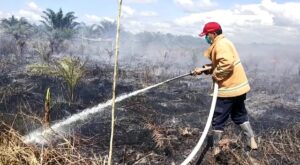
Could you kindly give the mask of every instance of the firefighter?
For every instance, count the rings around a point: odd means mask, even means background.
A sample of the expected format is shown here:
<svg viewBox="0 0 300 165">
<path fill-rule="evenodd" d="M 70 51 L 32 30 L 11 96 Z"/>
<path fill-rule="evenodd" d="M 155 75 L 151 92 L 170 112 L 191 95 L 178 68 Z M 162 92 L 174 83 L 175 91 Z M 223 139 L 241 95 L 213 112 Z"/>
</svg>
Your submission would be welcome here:
<svg viewBox="0 0 300 165">
<path fill-rule="evenodd" d="M 211 64 L 207 64 L 202 67 L 211 67 L 211 69 L 207 71 L 201 71 L 201 68 L 195 68 L 192 72 L 193 75 L 200 75 L 203 73 L 212 75 L 212 80 L 219 85 L 217 101 L 212 123 L 214 144 L 213 151 L 213 155 L 219 154 L 221 150 L 219 146 L 219 142 L 222 137 L 226 120 L 230 117 L 235 124 L 239 125 L 244 132 L 246 136 L 247 140 L 247 145 L 252 149 L 257 149 L 258 147 L 254 137 L 254 133 L 251 127 L 248 116 L 244 101 L 245 101 L 247 92 L 251 90 L 243 67 L 236 49 L 232 42 L 225 37 L 222 33 L 222 29 L 220 25 L 216 22 L 210 22 L 205 25 L 201 34 L 198 35 L 201 37 L 205 37 L 206 42 L 210 45 L 208 49 L 204 52 L 204 56 L 211 60 Z"/>
</svg>

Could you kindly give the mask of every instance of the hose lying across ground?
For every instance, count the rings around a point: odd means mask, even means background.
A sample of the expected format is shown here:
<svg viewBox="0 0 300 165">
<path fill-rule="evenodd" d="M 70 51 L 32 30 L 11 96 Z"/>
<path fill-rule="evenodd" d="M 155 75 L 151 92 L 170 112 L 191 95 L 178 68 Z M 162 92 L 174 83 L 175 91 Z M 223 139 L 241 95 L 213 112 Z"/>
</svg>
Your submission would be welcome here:
<svg viewBox="0 0 300 165">
<path fill-rule="evenodd" d="M 217 83 L 214 83 L 214 88 L 213 97 L 209 114 L 208 119 L 205 126 L 204 130 L 197 144 L 189 155 L 181 164 L 182 165 L 187 165 L 194 157 L 200 149 L 207 135 L 209 128 L 210 128 L 213 116 L 216 104 L 217 97 L 218 93 L 218 87 Z"/>
</svg>

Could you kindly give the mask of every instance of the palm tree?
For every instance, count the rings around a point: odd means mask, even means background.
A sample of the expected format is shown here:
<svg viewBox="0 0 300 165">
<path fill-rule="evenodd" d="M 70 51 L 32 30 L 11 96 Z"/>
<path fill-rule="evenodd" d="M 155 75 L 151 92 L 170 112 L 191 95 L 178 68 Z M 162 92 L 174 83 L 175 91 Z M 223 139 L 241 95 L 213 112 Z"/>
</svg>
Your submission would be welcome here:
<svg viewBox="0 0 300 165">
<path fill-rule="evenodd" d="M 76 33 L 76 28 L 79 23 L 74 21 L 77 17 L 74 16 L 75 12 L 69 12 L 64 15 L 62 9 L 60 9 L 56 14 L 53 10 L 49 9 L 45 9 L 47 10 L 42 12 L 45 14 L 41 17 L 44 19 L 40 21 L 43 23 L 47 30 L 47 34 L 49 39 L 50 44 L 51 52 L 58 52 L 59 47 L 64 40 L 69 39 Z"/>
<path fill-rule="evenodd" d="M 75 91 L 81 79 L 85 74 L 85 66 L 86 62 L 82 62 L 79 58 L 71 57 L 64 57 L 64 58 L 57 60 L 54 64 L 56 65 L 37 64 L 33 64 L 28 66 L 27 69 L 30 73 L 37 75 L 47 75 L 62 78 L 65 83 L 66 83 L 68 90 L 67 89 L 69 98 L 68 96 L 69 103 L 70 103 L 74 102 L 75 98 Z"/>
<path fill-rule="evenodd" d="M 91 38 L 97 38 L 106 39 L 110 39 L 115 37 L 116 29 L 116 22 L 113 22 L 105 20 L 103 22 L 102 20 L 99 24 L 95 24 L 91 25 L 90 26 L 83 23 L 78 26 L 79 30 L 81 30 L 82 34 L 84 37 Z"/>
<path fill-rule="evenodd" d="M 71 103 L 72 102 L 74 101 L 74 96 L 75 88 L 76 88 L 78 84 L 80 79 L 84 76 L 85 71 L 84 66 L 85 68 L 85 63 L 82 63 L 79 58 L 74 58 L 66 57 L 61 60 L 57 61 L 56 66 L 57 74 L 64 79 L 65 83 L 66 82 L 68 86 L 69 99 Z"/>
<path fill-rule="evenodd" d="M 40 21 L 47 27 L 48 30 L 59 29 L 69 29 L 73 30 L 79 23 L 73 21 L 78 17 L 75 17 L 74 14 L 76 13 L 72 12 L 69 12 L 64 15 L 62 9 L 59 9 L 59 10 L 56 14 L 53 10 L 49 9 L 45 9 L 47 10 L 42 12 L 46 15 L 41 17 L 45 20 Z"/>
<path fill-rule="evenodd" d="M 102 32 L 102 26 L 97 24 L 90 25 L 90 26 L 83 23 L 80 26 L 80 31 L 82 32 L 81 36 L 82 35 L 81 37 L 92 38 L 99 38 L 101 36 Z"/>
<path fill-rule="evenodd" d="M 10 18 L 2 19 L 1 21 L 1 25 L 3 28 L 5 33 L 12 35 L 15 40 L 18 47 L 18 55 L 19 57 L 23 55 L 26 42 L 33 33 L 33 26 L 24 18 L 23 17 L 19 19 L 15 18 L 13 14 Z"/>
<path fill-rule="evenodd" d="M 104 38 L 114 38 L 115 36 L 117 27 L 116 22 L 113 22 L 105 20 L 100 23 L 101 29 L 101 34 L 102 32 L 101 37 Z"/>
</svg>

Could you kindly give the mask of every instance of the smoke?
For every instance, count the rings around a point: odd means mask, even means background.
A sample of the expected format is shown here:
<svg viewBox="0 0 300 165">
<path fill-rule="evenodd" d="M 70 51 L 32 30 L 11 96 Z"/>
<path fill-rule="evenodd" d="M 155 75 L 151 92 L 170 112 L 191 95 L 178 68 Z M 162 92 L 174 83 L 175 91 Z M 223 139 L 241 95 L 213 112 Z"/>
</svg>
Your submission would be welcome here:
<svg viewBox="0 0 300 165">
<path fill-rule="evenodd" d="M 178 36 L 170 34 L 166 34 L 149 32 L 134 34 L 128 32 L 122 31 L 121 36 L 120 61 L 120 66 L 129 69 L 142 69 L 148 67 L 156 69 L 163 69 L 162 73 L 182 73 L 190 70 L 196 67 L 200 67 L 205 64 L 211 62 L 203 56 L 203 53 L 209 46 L 203 39 L 190 36 Z M 287 74 L 289 75 L 298 74 L 299 70 L 299 63 L 297 57 L 300 51 L 297 45 L 269 44 L 259 44 L 254 42 L 251 44 L 246 44 L 234 43 L 241 58 L 243 64 L 247 72 L 258 72 L 266 76 L 274 76 L 279 77 Z M 103 42 L 81 40 L 85 52 L 83 56 L 87 56 L 99 63 L 105 63 L 109 65 L 113 65 L 114 45 L 114 38 L 103 40 Z"/>
<path fill-rule="evenodd" d="M 262 73 L 267 76 L 274 76 L 279 77 L 297 74 L 298 70 L 299 62 L 298 57 L 297 57 L 300 52 L 300 50 L 294 45 L 271 44 L 257 44 L 239 45 L 238 43 L 237 48 L 241 57 L 250 72 L 257 69 Z"/>
<path fill-rule="evenodd" d="M 169 34 L 151 33 L 146 32 L 136 35 L 132 35 L 131 38 L 127 37 L 122 39 L 121 56 L 121 62 L 129 64 L 133 66 L 140 63 L 142 67 L 146 65 L 164 67 L 176 72 L 179 70 L 189 70 L 196 66 L 201 67 L 203 64 L 211 62 L 209 60 L 203 57 L 203 52 L 210 46 L 204 42 L 202 38 L 198 38 L 187 36 L 177 36 Z M 297 57 L 300 52 L 297 45 L 269 44 L 259 44 L 255 43 L 249 44 L 244 44 L 234 43 L 238 51 L 242 61 L 247 71 L 251 72 L 258 69 L 261 73 L 272 76 L 274 75 L 279 76 L 293 75 L 298 73 L 299 61 Z"/>
</svg>

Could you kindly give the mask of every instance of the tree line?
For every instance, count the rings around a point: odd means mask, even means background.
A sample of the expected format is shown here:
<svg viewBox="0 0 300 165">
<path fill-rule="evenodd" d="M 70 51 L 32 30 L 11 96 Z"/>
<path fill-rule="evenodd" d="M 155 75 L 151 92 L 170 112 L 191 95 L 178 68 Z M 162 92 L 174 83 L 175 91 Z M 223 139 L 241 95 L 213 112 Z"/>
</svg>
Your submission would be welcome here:
<svg viewBox="0 0 300 165">
<path fill-rule="evenodd" d="M 5 45 L 1 46 L 1 55 L 7 55 L 12 54 L 16 55 L 16 59 L 21 59 L 23 55 L 28 42 L 35 37 L 39 39 L 43 44 L 41 42 L 35 43 L 33 47 L 45 47 L 49 47 L 48 56 L 55 53 L 59 53 L 63 50 L 62 43 L 66 40 L 71 39 L 75 36 L 81 32 L 84 36 L 92 38 L 112 38 L 114 35 L 116 27 L 115 22 L 105 21 L 100 22 L 100 24 L 87 25 L 76 21 L 77 17 L 76 17 L 74 12 L 70 12 L 64 13 L 62 9 L 60 9 L 56 12 L 50 9 L 46 9 L 41 17 L 40 24 L 38 25 L 30 23 L 25 17 L 17 18 L 13 15 L 11 17 L 2 19 L 0 23 L 1 30 L 5 37 L 10 39 L 9 43 L 11 44 L 14 43 L 17 47 L 9 49 L 9 45 Z M 44 60 L 48 60 L 46 57 Z"/>
</svg>

